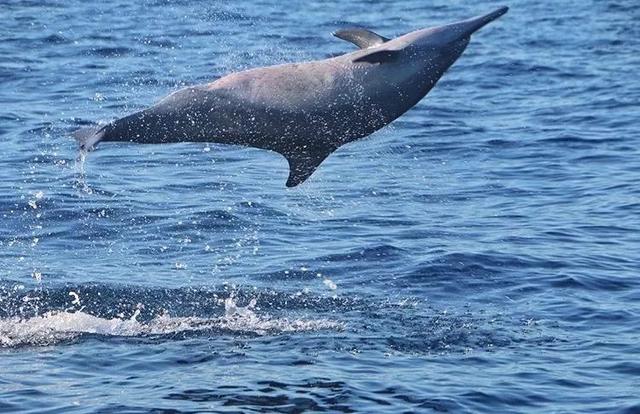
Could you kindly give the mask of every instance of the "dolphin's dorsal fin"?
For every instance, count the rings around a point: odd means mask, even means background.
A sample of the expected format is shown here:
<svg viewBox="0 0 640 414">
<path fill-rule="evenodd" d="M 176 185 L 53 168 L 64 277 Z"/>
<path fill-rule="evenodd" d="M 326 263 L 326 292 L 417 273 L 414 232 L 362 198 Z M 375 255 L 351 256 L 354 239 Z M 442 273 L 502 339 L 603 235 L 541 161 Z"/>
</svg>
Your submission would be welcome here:
<svg viewBox="0 0 640 414">
<path fill-rule="evenodd" d="M 306 151 L 283 154 L 287 159 L 289 166 L 289 175 L 286 184 L 287 187 L 294 187 L 302 183 L 308 179 L 318 167 L 328 156 L 333 150 L 328 149 L 321 151 Z"/>
<path fill-rule="evenodd" d="M 371 47 L 378 46 L 388 41 L 389 39 L 363 28 L 345 28 L 332 33 L 334 36 L 352 43 L 362 49 L 365 49 Z"/>
</svg>

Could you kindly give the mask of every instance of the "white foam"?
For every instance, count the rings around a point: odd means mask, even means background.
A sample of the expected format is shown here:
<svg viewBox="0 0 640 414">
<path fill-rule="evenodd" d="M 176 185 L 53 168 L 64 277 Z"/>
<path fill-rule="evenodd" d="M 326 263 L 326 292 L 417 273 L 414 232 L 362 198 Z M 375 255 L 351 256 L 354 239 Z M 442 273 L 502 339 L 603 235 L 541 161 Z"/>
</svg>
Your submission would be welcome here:
<svg viewBox="0 0 640 414">
<path fill-rule="evenodd" d="M 75 164 L 75 169 L 78 175 L 76 180 L 75 187 L 84 193 L 88 194 L 92 194 L 92 190 L 87 183 L 85 167 L 86 159 L 88 151 L 84 149 L 79 149 Z"/>
<path fill-rule="evenodd" d="M 191 317 L 171 317 L 168 313 L 158 316 L 146 322 L 137 321 L 139 310 L 130 319 L 118 318 L 107 319 L 98 317 L 82 311 L 52 311 L 30 318 L 15 317 L 0 319 L 0 347 L 12 347 L 28 345 L 50 345 L 74 339 L 83 334 L 94 334 L 108 336 L 129 337 L 170 334 L 194 331 L 220 330 L 238 333 L 251 333 L 259 335 L 276 334 L 287 332 L 300 332 L 331 329 L 340 330 L 344 328 L 343 324 L 325 319 L 306 320 L 302 319 L 275 318 L 257 315 L 252 309 L 255 305 L 254 301 L 244 308 L 237 305 L 231 296 L 225 300 L 225 316 L 211 318 Z"/>
</svg>

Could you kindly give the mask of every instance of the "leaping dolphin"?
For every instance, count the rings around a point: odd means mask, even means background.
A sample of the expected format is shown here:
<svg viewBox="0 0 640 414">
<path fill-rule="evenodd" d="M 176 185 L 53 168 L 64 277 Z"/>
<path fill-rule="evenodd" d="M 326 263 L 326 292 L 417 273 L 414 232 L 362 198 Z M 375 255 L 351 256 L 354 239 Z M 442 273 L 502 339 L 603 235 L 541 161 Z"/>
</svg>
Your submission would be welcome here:
<svg viewBox="0 0 640 414">
<path fill-rule="evenodd" d="M 104 126 L 79 129 L 74 135 L 83 151 L 89 151 L 102 141 L 118 141 L 142 143 L 207 142 L 242 145 L 275 151 L 283 155 L 289 163 L 290 170 L 286 186 L 292 187 L 304 182 L 330 154 L 343 145 L 366 136 L 390 123 L 411 108 L 429 92 L 444 73 L 464 51 L 474 32 L 507 12 L 508 7 L 502 7 L 490 13 L 452 24 L 414 31 L 394 39 L 388 39 L 366 29 L 352 28 L 339 30 L 333 35 L 358 46 L 359 50 L 328 59 L 258 68 L 230 74 L 211 83 L 192 86 L 176 91 L 149 108 L 116 120 Z"/>
</svg>

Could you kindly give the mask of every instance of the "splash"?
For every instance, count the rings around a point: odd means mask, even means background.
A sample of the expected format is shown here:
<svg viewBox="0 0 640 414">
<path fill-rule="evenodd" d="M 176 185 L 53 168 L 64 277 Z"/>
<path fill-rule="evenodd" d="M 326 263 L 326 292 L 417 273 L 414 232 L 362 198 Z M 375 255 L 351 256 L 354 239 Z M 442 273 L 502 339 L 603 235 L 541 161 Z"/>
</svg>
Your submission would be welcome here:
<svg viewBox="0 0 640 414">
<path fill-rule="evenodd" d="M 75 163 L 75 169 L 78 175 L 76 180 L 75 187 L 79 189 L 84 193 L 88 194 L 92 194 L 92 189 L 88 185 L 86 179 L 85 163 L 88 151 L 84 149 L 79 149 L 78 152 Z"/>
<path fill-rule="evenodd" d="M 107 337 L 142 337 L 203 332 L 230 334 L 276 335 L 288 332 L 305 332 L 321 330 L 344 330 L 344 324 L 326 319 L 303 319 L 273 318 L 268 315 L 259 315 L 253 311 L 257 302 L 254 298 L 246 307 L 238 306 L 236 299 L 232 296 L 224 300 L 225 312 L 223 316 L 209 318 L 197 317 L 175 317 L 166 312 L 146 322 L 137 321 L 143 306 L 139 305 L 131 318 L 102 318 L 80 310 L 76 311 L 65 310 L 48 312 L 29 318 L 13 317 L 0 319 L 0 347 L 37 346 L 45 346 L 72 341 L 84 335 L 97 335 Z"/>
</svg>

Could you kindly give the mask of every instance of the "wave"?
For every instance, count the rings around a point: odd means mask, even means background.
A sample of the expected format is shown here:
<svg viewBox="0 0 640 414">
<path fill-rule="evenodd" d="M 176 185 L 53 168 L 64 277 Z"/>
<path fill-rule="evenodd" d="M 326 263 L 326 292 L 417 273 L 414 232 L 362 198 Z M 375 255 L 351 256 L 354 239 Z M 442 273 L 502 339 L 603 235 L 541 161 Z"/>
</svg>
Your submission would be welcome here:
<svg viewBox="0 0 640 414">
<path fill-rule="evenodd" d="M 254 298 L 245 306 L 239 306 L 236 298 L 232 295 L 223 300 L 224 306 L 224 315 L 216 317 L 203 317 L 191 316 L 185 317 L 173 316 L 165 312 L 146 321 L 139 320 L 142 306 L 140 304 L 131 317 L 118 316 L 110 318 L 97 316 L 82 310 L 54 310 L 28 318 L 17 316 L 0 319 L 0 347 L 45 346 L 71 341 L 84 336 L 90 335 L 102 337 L 144 337 L 186 335 L 201 332 L 228 334 L 275 335 L 287 332 L 301 332 L 323 330 L 343 330 L 344 324 L 326 319 L 275 318 L 268 315 L 260 315 L 254 311 L 257 302 Z M 80 303 L 80 296 L 74 292 L 68 292 L 76 305 Z"/>
<path fill-rule="evenodd" d="M 466 308 L 462 313 L 432 307 L 417 297 L 397 297 L 390 295 L 382 299 L 364 294 L 337 295 L 340 291 L 329 286 L 318 295 L 306 289 L 291 291 L 232 286 L 215 290 L 203 287 L 188 287 L 173 289 L 106 284 L 63 285 L 50 288 L 37 283 L 35 288 L 27 288 L 17 281 L 3 280 L 0 287 L 0 348 L 65 345 L 92 339 L 107 341 L 122 339 L 135 342 L 158 342 L 182 340 L 196 337 L 219 338 L 250 338 L 332 331 L 331 335 L 326 334 L 306 335 L 298 339 L 312 347 L 359 352 L 368 350 L 421 355 L 427 354 L 467 352 L 471 349 L 493 349 L 523 340 L 531 334 L 512 327 L 512 322 L 489 311 L 474 315 Z"/>
</svg>

